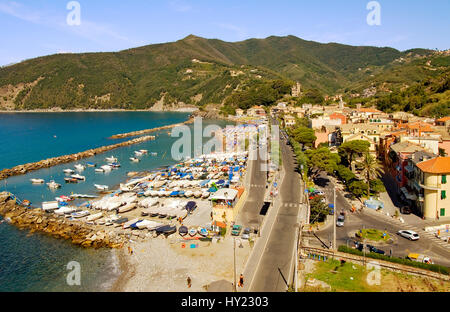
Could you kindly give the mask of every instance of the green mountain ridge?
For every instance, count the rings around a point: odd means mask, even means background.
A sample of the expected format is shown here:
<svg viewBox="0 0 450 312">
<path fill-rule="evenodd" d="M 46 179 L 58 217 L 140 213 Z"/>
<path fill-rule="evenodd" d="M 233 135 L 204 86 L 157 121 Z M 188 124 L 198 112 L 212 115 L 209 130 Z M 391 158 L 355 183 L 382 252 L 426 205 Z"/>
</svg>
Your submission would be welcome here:
<svg viewBox="0 0 450 312">
<path fill-rule="evenodd" d="M 207 39 L 191 35 L 178 41 L 151 45 L 115 52 L 50 55 L 29 60 L 0 69 L 0 109 L 43 109 L 57 107 L 64 109 L 81 108 L 103 109 L 107 108 L 148 109 L 163 98 L 165 105 L 180 103 L 201 106 L 211 104 L 221 104 L 235 92 L 261 82 L 282 80 L 287 83 L 300 82 L 305 89 L 319 89 L 323 94 L 347 93 L 373 85 L 375 75 L 382 77 L 383 71 L 396 70 L 402 73 L 406 67 L 411 73 L 420 65 L 407 66 L 394 61 L 411 55 L 424 58 L 431 57 L 436 53 L 430 50 L 418 49 L 401 52 L 392 48 L 358 47 L 334 43 L 325 44 L 301 39 L 294 36 L 279 37 L 273 36 L 263 39 L 250 39 L 238 42 L 227 42 L 216 39 Z M 415 83 L 426 77 L 422 72 L 411 79 L 408 74 L 400 75 L 398 86 Z M 371 73 L 365 72 L 366 68 L 371 68 Z M 440 72 L 429 73 L 437 76 Z"/>
</svg>

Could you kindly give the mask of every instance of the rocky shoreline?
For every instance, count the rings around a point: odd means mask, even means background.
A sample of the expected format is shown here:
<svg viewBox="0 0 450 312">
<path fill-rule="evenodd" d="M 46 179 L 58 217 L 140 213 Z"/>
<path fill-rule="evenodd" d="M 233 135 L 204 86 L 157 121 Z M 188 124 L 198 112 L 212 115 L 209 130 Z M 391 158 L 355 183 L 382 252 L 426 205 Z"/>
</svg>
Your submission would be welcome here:
<svg viewBox="0 0 450 312">
<path fill-rule="evenodd" d="M 30 230 L 30 233 L 37 232 L 46 233 L 54 237 L 69 240 L 74 244 L 83 247 L 104 248 L 121 248 L 127 241 L 124 233 L 109 231 L 77 221 L 71 221 L 62 217 L 58 217 L 52 214 L 48 214 L 40 209 L 28 209 L 17 204 L 15 200 L 11 198 L 10 194 L 3 191 L 0 195 L 0 214 L 6 222 L 14 225 L 20 229 Z"/>
<path fill-rule="evenodd" d="M 178 126 L 182 126 L 188 124 L 193 123 L 194 119 L 190 119 L 182 123 L 174 124 L 155 128 L 147 129 L 136 131 L 125 133 L 113 135 L 114 136 L 109 137 L 109 139 L 119 139 L 124 138 L 137 136 L 150 133 L 173 128 Z"/>
<path fill-rule="evenodd" d="M 61 164 L 67 163 L 94 156 L 97 154 L 103 153 L 120 147 L 127 146 L 140 143 L 151 140 L 155 140 L 155 136 L 144 136 L 127 141 L 115 144 L 92 149 L 74 154 L 61 156 L 22 165 L 19 165 L 9 169 L 5 169 L 0 171 L 0 180 L 8 178 L 12 176 L 22 175 L 28 173 L 28 172 L 50 167 Z"/>
</svg>

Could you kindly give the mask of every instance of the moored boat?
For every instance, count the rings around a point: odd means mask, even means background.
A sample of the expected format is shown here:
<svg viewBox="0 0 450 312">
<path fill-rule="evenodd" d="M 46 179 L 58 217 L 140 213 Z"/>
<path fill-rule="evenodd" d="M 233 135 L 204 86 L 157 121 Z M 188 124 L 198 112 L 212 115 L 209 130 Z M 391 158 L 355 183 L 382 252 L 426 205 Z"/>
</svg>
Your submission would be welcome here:
<svg viewBox="0 0 450 312">
<path fill-rule="evenodd" d="M 85 170 L 86 167 L 84 165 L 80 164 L 77 164 L 74 166 L 76 170 L 81 171 Z"/>
<path fill-rule="evenodd" d="M 64 169 L 63 172 L 67 174 L 73 174 L 76 172 L 74 170 L 70 169 Z"/>
<path fill-rule="evenodd" d="M 102 185 L 94 184 L 95 187 L 99 190 L 100 190 L 104 191 L 109 189 L 110 188 L 106 185 Z"/>
<path fill-rule="evenodd" d="M 95 172 L 97 172 L 101 173 L 105 171 L 103 168 L 97 168 L 96 167 Z"/>
<path fill-rule="evenodd" d="M 140 162 L 140 160 L 139 159 L 134 157 L 130 157 L 130 160 L 133 162 Z"/>
<path fill-rule="evenodd" d="M 103 212 L 102 214 L 101 212 L 96 214 L 90 215 L 87 219 L 87 221 L 94 221 L 99 219 L 103 216 Z"/>
<path fill-rule="evenodd" d="M 64 178 L 65 182 L 68 183 L 78 183 L 79 180 L 74 178 Z"/>
<path fill-rule="evenodd" d="M 178 230 L 178 231 L 180 235 L 181 236 L 185 236 L 187 235 L 189 231 L 187 227 L 185 226 L 181 226 Z"/>
<path fill-rule="evenodd" d="M 80 212 L 75 212 L 70 215 L 74 218 L 80 218 L 85 217 L 91 214 L 90 213 L 89 211 L 78 211 Z"/>
<path fill-rule="evenodd" d="M 112 156 L 111 157 L 107 157 L 106 160 L 106 161 L 111 162 L 117 162 L 118 160 L 116 157 Z"/>
<path fill-rule="evenodd" d="M 136 203 L 132 203 L 128 204 L 124 206 L 119 208 L 118 211 L 120 213 L 124 213 L 132 210 L 136 208 Z"/>
<path fill-rule="evenodd" d="M 61 187 L 61 184 L 57 183 L 53 180 L 51 180 L 48 184 L 47 182 L 47 186 L 51 189 L 57 189 Z"/>
<path fill-rule="evenodd" d="M 29 180 L 33 183 L 31 184 L 43 184 L 46 182 L 42 179 L 31 179 Z"/>
<path fill-rule="evenodd" d="M 91 162 L 87 162 L 87 164 L 85 164 L 89 167 L 96 167 L 96 164 Z"/>
<path fill-rule="evenodd" d="M 82 180 L 84 181 L 86 180 L 85 176 L 82 176 L 78 174 L 73 174 L 75 175 L 71 175 L 71 177 L 78 180 Z"/>
</svg>

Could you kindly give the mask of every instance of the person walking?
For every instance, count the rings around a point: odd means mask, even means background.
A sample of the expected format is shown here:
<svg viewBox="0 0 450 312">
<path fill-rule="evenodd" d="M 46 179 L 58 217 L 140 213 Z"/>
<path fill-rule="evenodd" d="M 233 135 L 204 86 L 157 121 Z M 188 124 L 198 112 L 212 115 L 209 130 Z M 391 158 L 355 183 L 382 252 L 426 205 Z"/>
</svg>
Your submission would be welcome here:
<svg viewBox="0 0 450 312">
<path fill-rule="evenodd" d="M 238 286 L 242 288 L 244 285 L 244 279 L 243 274 L 240 274 L 239 281 L 239 282 Z"/>
<path fill-rule="evenodd" d="M 187 284 L 188 288 L 191 288 L 191 279 L 188 275 L 187 280 Z"/>
</svg>

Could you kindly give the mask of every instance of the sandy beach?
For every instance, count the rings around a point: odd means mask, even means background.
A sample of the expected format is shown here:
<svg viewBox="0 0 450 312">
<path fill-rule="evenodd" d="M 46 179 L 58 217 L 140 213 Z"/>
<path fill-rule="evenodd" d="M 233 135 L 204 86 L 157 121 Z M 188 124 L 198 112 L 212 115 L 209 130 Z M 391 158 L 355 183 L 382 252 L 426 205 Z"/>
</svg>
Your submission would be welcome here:
<svg viewBox="0 0 450 312">
<path fill-rule="evenodd" d="M 207 286 L 213 282 L 226 280 L 231 284 L 234 278 L 233 271 L 233 250 L 234 238 L 228 235 L 218 243 L 196 241 L 188 242 L 182 249 L 182 239 L 178 234 L 174 234 L 168 238 L 160 237 L 143 242 L 134 242 L 130 245 L 133 250 L 133 254 L 129 255 L 126 247 L 118 251 L 122 273 L 111 289 L 111 291 L 140 292 L 207 292 Z M 236 269 L 237 279 L 242 272 L 251 250 L 249 241 L 236 238 Z M 187 279 L 188 275 L 192 281 L 192 288 L 187 288 Z M 191 248 L 191 244 L 198 244 L 198 248 Z"/>
</svg>

